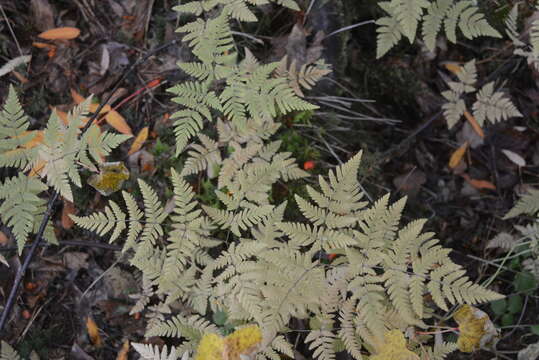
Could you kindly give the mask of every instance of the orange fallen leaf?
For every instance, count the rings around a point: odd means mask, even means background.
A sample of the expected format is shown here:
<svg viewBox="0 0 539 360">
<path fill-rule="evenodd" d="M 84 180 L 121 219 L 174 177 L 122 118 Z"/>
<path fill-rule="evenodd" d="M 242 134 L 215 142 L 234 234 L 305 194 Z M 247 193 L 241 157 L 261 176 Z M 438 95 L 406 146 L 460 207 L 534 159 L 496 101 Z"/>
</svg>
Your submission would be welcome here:
<svg viewBox="0 0 539 360">
<path fill-rule="evenodd" d="M 61 218 L 61 223 L 63 228 L 66 229 L 70 229 L 74 224 L 73 220 L 71 219 L 70 215 L 75 215 L 76 213 L 76 209 L 73 203 L 69 201 L 64 199 L 63 204 L 63 208 Z"/>
<path fill-rule="evenodd" d="M 68 40 L 76 38 L 80 35 L 80 31 L 78 28 L 70 27 L 61 27 L 48 30 L 39 34 L 38 37 L 48 40 Z"/>
<path fill-rule="evenodd" d="M 454 151 L 450 158 L 448 166 L 452 169 L 453 169 L 458 166 L 458 165 L 461 161 L 465 153 L 468 146 L 468 142 L 466 141 L 465 143 L 461 145 L 458 149 Z"/>
<path fill-rule="evenodd" d="M 461 174 L 462 177 L 471 185 L 475 188 L 481 190 L 481 189 L 485 189 L 496 190 L 496 186 L 491 182 L 486 180 L 479 180 L 470 178 L 470 176 L 466 174 Z"/>
<path fill-rule="evenodd" d="M 464 115 L 476 133 L 482 138 L 486 137 L 485 136 L 483 131 L 481 127 L 478 123 L 474 116 L 472 116 L 467 110 L 466 112 L 465 110 Z"/>
<path fill-rule="evenodd" d="M 134 141 L 128 153 L 128 155 L 130 155 L 140 150 L 143 144 L 146 140 L 148 137 L 149 131 L 149 127 L 147 126 L 140 130 L 140 131 Z"/>
<path fill-rule="evenodd" d="M 99 330 L 95 322 L 91 317 L 87 317 L 86 322 L 87 330 L 91 341 L 95 346 L 99 347 L 102 345 L 102 341 L 101 337 L 99 333 Z"/>
<path fill-rule="evenodd" d="M 37 48 L 44 49 L 42 48 L 49 49 L 56 48 L 56 46 L 52 44 L 40 42 L 33 42 L 32 45 L 33 46 Z"/>
<path fill-rule="evenodd" d="M 446 69 L 454 74 L 457 74 L 461 72 L 462 70 L 462 68 L 458 63 L 454 62 L 447 62 L 443 64 Z"/>
<path fill-rule="evenodd" d="M 82 103 L 85 99 L 82 95 L 79 94 L 76 90 L 72 89 L 70 89 L 71 95 L 75 103 L 78 104 Z"/>
<path fill-rule="evenodd" d="M 129 345 L 129 341 L 127 340 L 125 340 L 123 344 L 121 349 L 118 354 L 116 360 L 126 360 L 128 359 Z"/>
<path fill-rule="evenodd" d="M 105 114 L 105 121 L 111 126 L 121 133 L 129 135 L 132 135 L 132 132 L 124 117 L 114 110 L 107 104 L 101 109 L 100 114 Z M 96 112 L 100 104 L 95 104 L 90 104 L 89 109 L 90 112 Z"/>
<path fill-rule="evenodd" d="M 129 135 L 133 135 L 131 129 L 122 115 L 121 115 L 116 111 L 112 109 L 106 114 L 105 118 L 106 122 L 118 131 L 123 134 Z M 104 106 L 110 109 L 109 105 Z"/>
</svg>

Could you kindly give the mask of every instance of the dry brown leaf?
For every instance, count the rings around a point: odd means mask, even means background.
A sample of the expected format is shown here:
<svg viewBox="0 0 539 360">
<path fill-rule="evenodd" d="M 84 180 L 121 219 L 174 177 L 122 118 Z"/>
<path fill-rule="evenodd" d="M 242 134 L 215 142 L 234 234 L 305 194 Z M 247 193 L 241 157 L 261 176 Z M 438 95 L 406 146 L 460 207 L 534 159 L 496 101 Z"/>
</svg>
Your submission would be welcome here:
<svg viewBox="0 0 539 360">
<path fill-rule="evenodd" d="M 144 127 L 138 134 L 133 143 L 128 153 L 128 155 L 130 155 L 140 150 L 143 144 L 146 140 L 148 137 L 149 131 L 149 127 Z"/>
<path fill-rule="evenodd" d="M 38 37 L 48 40 L 68 40 L 76 38 L 80 35 L 80 31 L 78 28 L 70 27 L 61 27 L 48 30 L 39 34 Z"/>
<path fill-rule="evenodd" d="M 71 94 L 71 95 L 75 103 L 78 104 L 82 103 L 85 99 L 82 95 L 79 94 L 76 90 L 72 89 L 70 90 Z"/>
<path fill-rule="evenodd" d="M 99 330 L 95 322 L 91 317 L 87 317 L 86 322 L 86 323 L 88 334 L 92 343 L 93 344 L 98 347 L 102 346 L 102 339 L 99 333 Z"/>
<path fill-rule="evenodd" d="M 123 344 L 121 349 L 118 354 L 116 360 L 126 360 L 128 359 L 129 345 L 129 341 L 127 340 L 125 340 Z"/>
<path fill-rule="evenodd" d="M 464 142 L 458 149 L 454 151 L 450 158 L 449 162 L 449 166 L 452 170 L 453 169 L 457 167 L 461 161 L 463 157 L 466 152 L 468 146 L 468 142 Z"/>
<path fill-rule="evenodd" d="M 74 224 L 73 220 L 71 219 L 70 215 L 74 215 L 78 212 L 77 211 L 73 203 L 65 199 L 64 199 L 63 203 L 63 207 L 61 219 L 61 223 L 63 228 L 66 229 L 70 229 Z"/>
<path fill-rule="evenodd" d="M 496 190 L 496 186 L 491 182 L 486 180 L 482 180 L 472 179 L 469 175 L 465 174 L 460 175 L 472 186 L 477 189 L 482 190 L 480 189 L 485 189 Z"/>
<path fill-rule="evenodd" d="M 464 114 L 467 120 L 478 135 L 482 138 L 486 137 L 485 136 L 483 131 L 481 127 L 473 116 L 467 111 L 465 111 Z"/>
</svg>

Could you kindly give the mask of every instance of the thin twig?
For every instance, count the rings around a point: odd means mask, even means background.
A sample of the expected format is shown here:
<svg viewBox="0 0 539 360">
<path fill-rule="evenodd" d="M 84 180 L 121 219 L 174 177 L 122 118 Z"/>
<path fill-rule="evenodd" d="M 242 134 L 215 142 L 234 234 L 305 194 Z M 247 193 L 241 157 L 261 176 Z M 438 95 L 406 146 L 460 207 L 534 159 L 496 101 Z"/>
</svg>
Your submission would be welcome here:
<svg viewBox="0 0 539 360">
<path fill-rule="evenodd" d="M 40 245 L 43 239 L 43 235 L 47 224 L 52 214 L 52 209 L 54 204 L 59 197 L 59 193 L 55 191 L 49 200 L 47 205 L 47 209 L 45 213 L 34 241 L 31 246 L 29 251 L 24 259 L 22 266 L 18 270 L 3 311 L 0 317 L 0 337 L 10 313 L 14 305 L 18 290 L 27 269 L 37 249 Z M 92 115 L 87 123 L 81 130 L 80 136 L 82 136 L 89 128 L 99 115 L 101 111 L 108 103 L 125 78 L 139 65 L 145 62 L 150 57 L 156 53 L 178 42 L 178 38 L 150 51 L 144 56 L 131 65 L 123 75 L 117 80 L 113 89 Z"/>
<path fill-rule="evenodd" d="M 0 9 L 5 20 L 11 35 L 12 35 L 13 39 L 16 44 L 18 50 L 20 54 L 20 56 L 23 56 L 24 55 L 21 48 L 19 43 L 12 28 L 8 18 L 1 4 L 0 5 Z"/>
</svg>

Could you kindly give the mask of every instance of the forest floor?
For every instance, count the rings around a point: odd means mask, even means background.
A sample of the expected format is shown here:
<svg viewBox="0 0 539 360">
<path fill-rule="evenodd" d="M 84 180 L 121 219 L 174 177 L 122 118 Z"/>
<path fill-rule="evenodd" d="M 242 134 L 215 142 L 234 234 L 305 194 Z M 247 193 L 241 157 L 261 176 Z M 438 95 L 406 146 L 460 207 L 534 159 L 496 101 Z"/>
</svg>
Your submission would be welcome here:
<svg viewBox="0 0 539 360">
<path fill-rule="evenodd" d="M 491 288 L 514 299 L 511 311 L 496 311 L 487 305 L 483 308 L 503 333 L 497 348 L 505 358 L 516 358 L 516 352 L 539 339 L 530 329 L 530 325 L 539 325 L 539 297 L 523 271 L 521 260 L 516 256 L 499 269 L 502 253 L 486 245 L 499 233 L 512 232 L 513 223 L 501 220 L 522 193 L 539 182 L 539 123 L 537 77 L 531 78 L 526 64 L 507 61 L 503 47 L 483 52 L 490 44 L 458 45 L 446 44 L 445 49 L 433 57 L 404 42 L 380 60 L 376 60 L 376 27 L 371 22 L 318 41 L 315 35 L 319 30 L 328 34 L 345 26 L 378 18 L 380 14 L 369 0 L 364 6 L 343 0 L 343 7 L 315 8 L 310 14 L 296 14 L 268 7 L 259 25 L 241 30 L 257 37 L 237 37 L 260 58 L 277 61 L 283 55 L 324 58 L 336 71 L 306 96 L 321 107 L 315 113 L 283 119 L 283 129 L 279 134 L 285 148 L 315 175 L 324 173 L 361 150 L 365 151 L 361 172 L 362 185 L 373 200 L 391 191 L 393 199 L 408 195 L 405 219 L 428 218 L 427 228 L 452 250 L 452 259 L 467 268 L 471 278 L 480 283 L 492 279 Z M 44 126 L 53 108 L 64 113 L 73 107 L 79 97 L 94 94 L 94 102 L 104 99 L 125 70 L 149 50 L 176 40 L 178 21 L 173 0 L 72 0 L 0 0 L 0 64 L 21 55 L 32 55 L 31 61 L 0 78 L 0 99 L 5 99 L 9 83 L 21 88 L 21 101 L 34 127 Z M 146 321 L 139 314 L 129 315 L 132 299 L 128 297 L 140 280 L 121 261 L 120 245 L 106 244 L 73 226 L 68 214 L 85 214 L 102 207 L 107 199 L 87 186 L 76 194 L 77 203 L 58 201 L 52 221 L 61 246 L 42 247 L 34 258 L 13 312 L 7 338 L 25 357 L 34 349 L 45 359 L 115 359 L 126 340 L 142 340 Z M 188 58 L 188 47 L 175 44 L 149 58 L 124 80 L 109 102 L 126 120 L 129 131 L 135 136 L 148 126 L 147 138 L 138 150 L 129 142 L 110 157 L 129 164 L 130 171 L 157 188 L 165 189 L 168 168 L 181 165 L 182 159 L 175 159 L 169 116 L 176 109 L 165 89 L 186 78 L 175 64 Z M 502 81 L 523 116 L 485 128 L 485 138 L 480 140 L 466 125 L 449 131 L 441 112 L 441 92 L 447 88 L 442 78 L 451 76 L 446 65 L 450 61 L 461 63 L 474 57 L 481 61 L 483 76 Z M 0 305 L 4 302 L 20 263 L 12 241 L 0 235 L 0 252 L 10 261 L 9 269 L 0 264 Z M 37 35 L 47 29 L 66 26 L 78 28 L 81 34 L 74 40 L 42 40 Z M 468 151 L 457 167 L 449 167 L 450 157 L 464 141 L 481 141 Z M 485 350 L 470 354 L 454 354 L 450 359 L 492 359 L 495 355 Z M 97 325 L 103 346 L 95 347 L 87 329 Z M 209 190 L 201 177 L 197 191 L 202 199 Z M 524 168 L 507 156 L 507 150 L 527 162 Z M 132 179 L 125 185 L 128 190 L 136 183 Z M 164 344 L 163 339 L 153 338 L 154 344 Z M 315 22 L 322 17 L 332 21 Z M 343 15 L 333 18 L 332 11 Z"/>
</svg>

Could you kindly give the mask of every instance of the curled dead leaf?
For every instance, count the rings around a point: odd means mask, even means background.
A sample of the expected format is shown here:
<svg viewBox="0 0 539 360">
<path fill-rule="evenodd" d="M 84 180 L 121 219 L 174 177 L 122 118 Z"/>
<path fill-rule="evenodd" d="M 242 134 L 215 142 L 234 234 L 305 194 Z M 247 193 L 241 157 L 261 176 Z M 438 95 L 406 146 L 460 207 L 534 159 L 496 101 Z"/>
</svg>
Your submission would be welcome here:
<svg viewBox="0 0 539 360">
<path fill-rule="evenodd" d="M 102 346 L 102 339 L 99 333 L 99 330 L 96 323 L 95 322 L 91 317 L 87 317 L 86 321 L 87 331 L 90 339 L 92 343 L 93 344 L 98 347 Z"/>
<path fill-rule="evenodd" d="M 472 127 L 477 134 L 482 138 L 486 137 L 485 136 L 483 131 L 481 127 L 477 121 L 474 116 L 473 116 L 467 111 L 465 111 L 464 114 L 465 117 Z"/>
<path fill-rule="evenodd" d="M 467 141 L 461 145 L 458 149 L 454 151 L 450 158 L 448 166 L 452 169 L 456 168 L 459 163 L 460 163 L 463 157 L 466 152 L 468 146 L 468 142 Z"/>
<path fill-rule="evenodd" d="M 80 29 L 73 27 L 60 27 L 45 31 L 39 34 L 38 37 L 48 40 L 68 40 L 76 38 L 80 35 Z"/>
<path fill-rule="evenodd" d="M 120 351 L 118 353 L 116 360 L 126 360 L 128 359 L 129 345 L 129 341 L 127 340 L 125 340 Z"/>
<path fill-rule="evenodd" d="M 138 134 L 133 143 L 128 153 L 128 155 L 130 155 L 138 151 L 142 148 L 142 146 L 148 137 L 149 131 L 149 127 L 144 127 Z"/>
<path fill-rule="evenodd" d="M 461 174 L 462 177 L 471 185 L 475 188 L 481 190 L 481 189 L 485 189 L 496 190 L 496 186 L 491 182 L 486 180 L 481 180 L 473 179 L 467 174 Z"/>
</svg>

